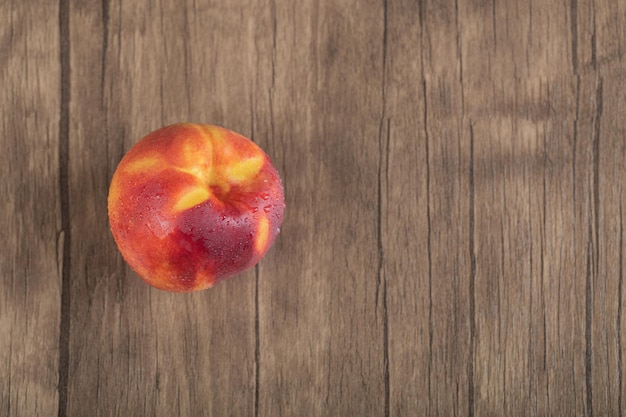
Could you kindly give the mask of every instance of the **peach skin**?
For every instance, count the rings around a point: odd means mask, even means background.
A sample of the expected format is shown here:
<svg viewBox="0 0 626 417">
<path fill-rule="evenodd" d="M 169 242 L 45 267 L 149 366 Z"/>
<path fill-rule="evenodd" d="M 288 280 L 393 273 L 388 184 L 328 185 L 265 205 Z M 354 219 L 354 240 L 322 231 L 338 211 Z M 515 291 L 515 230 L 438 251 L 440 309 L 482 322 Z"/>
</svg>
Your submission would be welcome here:
<svg viewBox="0 0 626 417">
<path fill-rule="evenodd" d="M 125 260 L 141 278 L 154 287 L 172 292 L 188 292 L 206 289 L 255 265 L 265 255 L 279 233 L 285 208 L 282 181 L 268 156 L 252 141 L 236 133 L 220 127 L 187 123 L 167 126 L 150 133 L 133 146 L 120 162 L 111 181 L 108 197 L 108 212 L 111 230 L 116 243 Z"/>
</svg>

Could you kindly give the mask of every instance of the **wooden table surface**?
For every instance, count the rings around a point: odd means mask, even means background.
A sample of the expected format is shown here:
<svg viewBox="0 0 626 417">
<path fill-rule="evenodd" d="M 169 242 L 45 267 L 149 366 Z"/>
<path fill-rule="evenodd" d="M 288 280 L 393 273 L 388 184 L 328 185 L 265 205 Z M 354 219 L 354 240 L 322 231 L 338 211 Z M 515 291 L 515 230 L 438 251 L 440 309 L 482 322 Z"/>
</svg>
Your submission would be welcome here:
<svg viewBox="0 0 626 417">
<path fill-rule="evenodd" d="M 626 289 L 624 285 L 626 145 L 626 0 L 420 0 L 267 0 L 58 0 L 0 0 L 0 229 L 4 234 L 0 246 L 0 416 L 626 416 Z M 281 235 L 258 267 L 206 291 L 185 295 L 168 293 L 146 286 L 123 261 L 109 232 L 106 203 L 109 181 L 124 152 L 149 131 L 180 120 L 218 124 L 247 135 L 265 149 L 284 178 L 287 209 Z"/>
</svg>

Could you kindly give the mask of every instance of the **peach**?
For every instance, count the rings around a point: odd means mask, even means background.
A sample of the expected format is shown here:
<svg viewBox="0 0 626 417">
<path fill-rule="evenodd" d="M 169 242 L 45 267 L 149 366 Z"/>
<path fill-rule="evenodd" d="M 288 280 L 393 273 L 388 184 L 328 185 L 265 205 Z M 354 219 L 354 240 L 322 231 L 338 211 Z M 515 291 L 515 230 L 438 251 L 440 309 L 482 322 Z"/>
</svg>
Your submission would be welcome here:
<svg viewBox="0 0 626 417">
<path fill-rule="evenodd" d="M 111 230 L 116 243 L 124 259 L 141 278 L 154 287 L 172 292 L 190 292 L 208 288 L 257 264 L 272 245 L 280 230 L 285 206 L 281 179 L 269 158 L 254 142 L 236 133 L 220 127 L 196 124 L 174 124 L 150 133 L 133 146 L 120 162 L 111 181 L 108 197 L 108 212 Z"/>
</svg>

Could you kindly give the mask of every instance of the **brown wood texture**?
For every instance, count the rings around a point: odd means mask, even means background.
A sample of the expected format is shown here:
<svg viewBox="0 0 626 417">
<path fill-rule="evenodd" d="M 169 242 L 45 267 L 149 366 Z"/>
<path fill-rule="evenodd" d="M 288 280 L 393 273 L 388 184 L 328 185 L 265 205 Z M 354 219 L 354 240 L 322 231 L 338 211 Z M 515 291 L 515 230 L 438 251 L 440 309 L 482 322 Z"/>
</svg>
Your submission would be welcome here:
<svg viewBox="0 0 626 417">
<path fill-rule="evenodd" d="M 0 141 L 1 200 L 0 416 L 497 416 L 622 416 L 626 414 L 624 287 L 624 226 L 626 163 L 626 4 L 623 0 L 516 1 L 448 0 L 301 0 L 30 1 L 0 0 Z M 287 209 L 281 234 L 267 256 L 253 269 L 200 294 L 172 294 L 147 287 L 123 261 L 108 229 L 106 201 L 110 178 L 124 153 L 146 133 L 179 120 L 222 125 L 252 138 L 269 154 L 284 179 Z"/>
<path fill-rule="evenodd" d="M 51 415 L 57 412 L 59 400 L 58 387 L 60 314 L 61 310 L 61 275 L 67 231 L 63 229 L 61 221 L 60 176 L 66 176 L 59 155 L 59 126 L 61 69 L 59 59 L 60 50 L 58 22 L 48 17 L 58 15 L 58 4 L 41 0 L 30 4 L 0 2 L 0 148 L 0 229 L 2 233 L 0 253 L 0 415 L 7 416 Z"/>
</svg>

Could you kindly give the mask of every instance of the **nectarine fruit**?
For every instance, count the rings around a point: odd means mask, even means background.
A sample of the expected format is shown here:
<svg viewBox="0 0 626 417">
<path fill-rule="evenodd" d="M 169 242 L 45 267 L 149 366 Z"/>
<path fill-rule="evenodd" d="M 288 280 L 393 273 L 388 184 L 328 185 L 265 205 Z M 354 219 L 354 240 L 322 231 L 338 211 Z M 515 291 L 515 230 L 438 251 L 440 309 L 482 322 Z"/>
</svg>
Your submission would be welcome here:
<svg viewBox="0 0 626 417">
<path fill-rule="evenodd" d="M 220 127 L 196 124 L 175 124 L 157 130 L 147 135 L 131 148 L 121 160 L 112 178 L 108 196 L 108 212 L 111 230 L 116 243 L 124 259 L 141 278 L 154 287 L 168 291 L 183 292 L 202 290 L 254 266 L 266 253 L 279 233 L 285 207 L 282 181 L 268 156 L 252 141 L 234 132 Z"/>
</svg>

